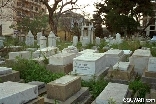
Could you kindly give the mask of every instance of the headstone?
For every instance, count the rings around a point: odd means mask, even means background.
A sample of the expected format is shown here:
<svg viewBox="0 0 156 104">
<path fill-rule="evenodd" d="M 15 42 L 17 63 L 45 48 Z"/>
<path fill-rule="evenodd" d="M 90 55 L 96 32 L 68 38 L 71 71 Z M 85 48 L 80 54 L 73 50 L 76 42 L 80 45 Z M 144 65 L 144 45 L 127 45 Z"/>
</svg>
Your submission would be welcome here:
<svg viewBox="0 0 156 104">
<path fill-rule="evenodd" d="M 152 36 L 154 37 L 150 40 L 153 41 L 151 42 L 156 41 L 156 36 Z"/>
<path fill-rule="evenodd" d="M 26 42 L 25 40 L 26 45 L 30 46 L 33 45 L 34 45 L 34 37 L 32 33 L 30 32 L 32 31 L 29 31 L 27 36 L 26 37 Z"/>
<path fill-rule="evenodd" d="M 89 44 L 89 40 L 88 37 L 83 37 L 82 46 L 85 46 Z"/>
<path fill-rule="evenodd" d="M 82 44 L 83 40 L 83 36 L 80 36 L 80 41 Z"/>
<path fill-rule="evenodd" d="M 77 76 L 65 75 L 67 76 L 64 76 L 47 84 L 46 89 L 47 87 L 47 98 L 52 99 L 63 101 L 67 100 L 69 98 L 74 94 L 80 90 L 81 88 L 81 78 Z"/>
<path fill-rule="evenodd" d="M 42 36 L 42 32 L 38 32 L 37 35 L 37 45 L 40 45 L 40 37 Z"/>
<path fill-rule="evenodd" d="M 45 36 L 41 36 L 40 39 L 40 49 L 46 48 L 47 44 L 47 38 Z"/>
<path fill-rule="evenodd" d="M 148 67 L 148 71 L 156 72 L 156 57 L 151 57 L 149 58 Z"/>
<path fill-rule="evenodd" d="M 56 44 L 56 38 L 55 34 L 51 31 L 48 37 L 48 46 L 50 47 L 54 46 L 55 48 Z"/>
<path fill-rule="evenodd" d="M 108 83 L 108 84 L 105 88 L 96 99 L 95 102 L 96 100 L 96 104 L 109 104 L 109 102 L 112 98 L 116 103 L 117 104 L 123 104 L 123 99 L 127 97 L 126 96 L 128 91 L 128 85 L 121 84 L 115 83 Z"/>
<path fill-rule="evenodd" d="M 49 57 L 49 64 L 56 65 L 65 65 L 69 64 L 73 62 L 73 58 L 77 57 L 76 56 L 76 54 L 74 53 L 60 53 L 56 54 L 52 56 Z"/>
<path fill-rule="evenodd" d="M 0 48 L 4 47 L 3 40 L 0 40 Z"/>
<path fill-rule="evenodd" d="M 5 83 L 0 83 L 0 104 L 23 104 L 28 102 L 38 97 L 38 89 L 36 85 L 31 85 L 22 83 L 12 82 L 3 82 Z"/>
<path fill-rule="evenodd" d="M 77 46 L 78 41 L 78 37 L 77 36 L 73 36 L 73 45 L 76 46 Z"/>
<path fill-rule="evenodd" d="M 131 65 L 134 65 L 134 69 L 137 73 L 138 72 L 139 75 L 142 75 L 143 71 L 148 67 L 149 58 L 151 57 L 151 53 L 150 50 L 146 50 L 139 49 L 135 50 L 131 57 L 129 59 Z"/>
<path fill-rule="evenodd" d="M 98 37 L 96 37 L 95 42 L 96 40 L 96 45 L 100 45 L 100 38 Z"/>
</svg>

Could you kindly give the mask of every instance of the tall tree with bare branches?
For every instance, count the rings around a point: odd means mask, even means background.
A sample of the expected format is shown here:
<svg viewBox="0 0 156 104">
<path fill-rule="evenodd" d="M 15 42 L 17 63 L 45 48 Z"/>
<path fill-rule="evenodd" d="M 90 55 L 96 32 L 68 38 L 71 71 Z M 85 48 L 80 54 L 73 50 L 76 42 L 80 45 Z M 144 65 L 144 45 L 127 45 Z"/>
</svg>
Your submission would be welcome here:
<svg viewBox="0 0 156 104">
<path fill-rule="evenodd" d="M 53 0 L 54 4 L 53 2 L 53 5 L 48 4 L 49 0 L 40 0 L 40 2 L 41 2 L 47 7 L 49 14 L 49 22 L 50 28 L 53 32 L 57 34 L 57 27 L 59 18 L 62 14 L 75 9 L 79 9 L 76 4 L 78 0 Z M 70 8 L 66 10 L 62 10 L 67 6 L 71 7 Z"/>
</svg>

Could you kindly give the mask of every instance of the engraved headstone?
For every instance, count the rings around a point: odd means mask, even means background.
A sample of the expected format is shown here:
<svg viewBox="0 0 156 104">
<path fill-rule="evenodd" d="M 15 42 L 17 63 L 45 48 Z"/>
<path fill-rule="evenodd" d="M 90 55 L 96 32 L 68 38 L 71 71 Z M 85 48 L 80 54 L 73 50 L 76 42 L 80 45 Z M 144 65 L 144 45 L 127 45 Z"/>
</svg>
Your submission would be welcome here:
<svg viewBox="0 0 156 104">
<path fill-rule="evenodd" d="M 156 72 L 156 57 L 151 57 L 150 59 L 149 57 L 148 67 L 148 71 L 151 71 Z"/>
</svg>

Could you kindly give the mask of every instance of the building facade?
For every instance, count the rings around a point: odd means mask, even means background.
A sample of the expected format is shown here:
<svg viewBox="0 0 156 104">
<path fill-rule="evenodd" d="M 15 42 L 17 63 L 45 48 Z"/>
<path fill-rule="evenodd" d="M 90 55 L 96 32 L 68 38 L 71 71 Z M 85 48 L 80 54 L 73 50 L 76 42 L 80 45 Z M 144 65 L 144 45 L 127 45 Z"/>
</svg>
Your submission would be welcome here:
<svg viewBox="0 0 156 104">
<path fill-rule="evenodd" d="M 145 33 L 146 31 L 146 36 L 149 36 L 151 38 L 154 36 L 156 36 L 156 8 L 154 8 L 154 14 L 155 12 L 154 16 L 155 15 L 153 20 L 155 21 L 152 21 L 150 25 L 146 28 Z M 151 17 L 147 16 L 149 17 L 145 17 L 145 19 L 144 24 L 147 25 L 150 21 Z M 151 1 L 156 7 L 156 0 L 151 0 Z"/>
<path fill-rule="evenodd" d="M 26 17 L 34 19 L 33 18 L 40 13 L 46 13 L 46 7 L 39 1 L 41 0 L 10 0 L 8 3 L 7 0 L 1 0 L 1 5 L 6 5 L 4 7 L 2 6 L 0 9 L 1 9 L 0 18 L 0 23 L 2 26 L 2 35 L 8 35 L 13 34 L 13 29 L 8 28 L 12 25 L 13 25 L 22 20 L 22 18 Z"/>
</svg>

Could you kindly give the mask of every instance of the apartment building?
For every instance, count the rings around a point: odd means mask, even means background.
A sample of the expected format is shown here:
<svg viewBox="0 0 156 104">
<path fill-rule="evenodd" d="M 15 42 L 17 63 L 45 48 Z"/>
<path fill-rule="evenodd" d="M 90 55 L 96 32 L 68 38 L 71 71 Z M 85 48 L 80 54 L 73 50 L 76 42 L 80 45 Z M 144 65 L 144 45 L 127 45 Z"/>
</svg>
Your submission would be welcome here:
<svg viewBox="0 0 156 104">
<path fill-rule="evenodd" d="M 32 18 L 33 20 L 34 16 L 35 16 L 39 14 L 40 13 L 46 13 L 46 7 L 39 1 L 41 0 L 9 0 L 9 2 L 5 6 L 0 8 L 0 24 L 2 28 L 2 35 L 8 35 L 13 34 L 13 29 L 10 29 L 9 27 L 14 24 L 15 24 L 21 20 L 23 20 L 21 19 L 25 17 Z M 0 3 L 0 5 L 4 5 L 7 1 L 8 0 L 1 0 Z"/>
<path fill-rule="evenodd" d="M 151 1 L 155 6 L 154 11 L 155 15 L 154 19 L 155 18 L 154 22 L 153 20 L 152 23 L 146 28 L 145 33 L 146 31 L 146 36 L 149 36 L 151 38 L 154 36 L 156 36 L 156 0 L 151 0 Z M 145 25 L 148 24 L 151 18 L 152 17 L 147 16 L 149 17 L 145 17 L 144 25 L 145 23 Z"/>
</svg>

